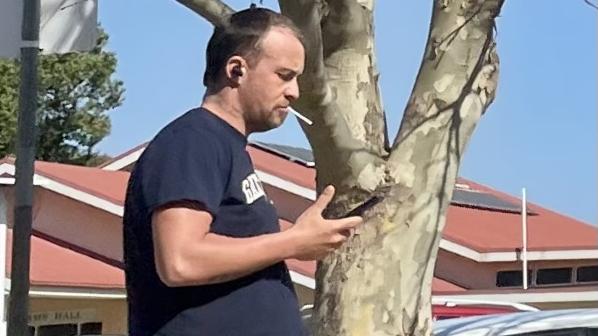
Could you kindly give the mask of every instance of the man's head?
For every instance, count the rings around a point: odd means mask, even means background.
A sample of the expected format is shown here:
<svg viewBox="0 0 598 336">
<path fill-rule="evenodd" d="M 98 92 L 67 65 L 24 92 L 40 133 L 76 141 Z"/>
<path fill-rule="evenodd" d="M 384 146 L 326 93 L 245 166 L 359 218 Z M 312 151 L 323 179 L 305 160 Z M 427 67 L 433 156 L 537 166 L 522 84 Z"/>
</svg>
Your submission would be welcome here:
<svg viewBox="0 0 598 336">
<path fill-rule="evenodd" d="M 234 104 L 241 110 L 248 132 L 264 131 L 279 126 L 285 119 L 288 105 L 299 96 L 297 78 L 303 71 L 305 57 L 302 36 L 297 27 L 285 16 L 264 8 L 251 8 L 233 14 L 224 26 L 216 28 L 208 44 L 206 56 L 206 70 L 204 76 L 204 83 L 210 92 L 216 92 L 226 87 L 234 91 Z"/>
</svg>

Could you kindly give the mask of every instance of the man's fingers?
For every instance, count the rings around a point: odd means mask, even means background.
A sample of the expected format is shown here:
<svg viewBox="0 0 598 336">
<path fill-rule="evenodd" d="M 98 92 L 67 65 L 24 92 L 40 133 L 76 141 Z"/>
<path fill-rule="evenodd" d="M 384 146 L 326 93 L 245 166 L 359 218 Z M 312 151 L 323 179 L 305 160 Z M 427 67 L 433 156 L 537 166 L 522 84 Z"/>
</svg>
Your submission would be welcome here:
<svg viewBox="0 0 598 336">
<path fill-rule="evenodd" d="M 345 229 L 338 232 L 347 238 L 350 238 L 354 235 L 356 230 L 355 228 L 350 228 L 352 229 Z"/>
<path fill-rule="evenodd" d="M 337 230 L 341 231 L 345 230 L 350 230 L 355 228 L 363 223 L 363 218 L 358 216 L 353 216 L 351 217 L 350 217 L 339 219 L 334 220 L 334 224 Z"/>
<path fill-rule="evenodd" d="M 329 185 L 323 191 L 316 201 L 314 202 L 313 207 L 314 207 L 321 213 L 326 207 L 332 199 L 335 193 L 335 190 L 333 186 Z"/>
</svg>

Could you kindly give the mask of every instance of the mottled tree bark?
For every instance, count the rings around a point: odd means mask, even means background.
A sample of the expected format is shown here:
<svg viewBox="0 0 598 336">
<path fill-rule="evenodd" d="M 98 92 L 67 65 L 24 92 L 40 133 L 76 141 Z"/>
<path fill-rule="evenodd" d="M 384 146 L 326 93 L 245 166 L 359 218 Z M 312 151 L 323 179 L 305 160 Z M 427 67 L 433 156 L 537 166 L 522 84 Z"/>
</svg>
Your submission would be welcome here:
<svg viewBox="0 0 598 336">
<path fill-rule="evenodd" d="M 425 56 L 399 131 L 385 166 L 385 183 L 392 185 L 384 203 L 373 209 L 362 232 L 350 245 L 321 264 L 318 270 L 318 290 L 316 306 L 316 335 L 428 335 L 431 330 L 431 286 L 434 266 L 446 211 L 450 201 L 462 154 L 477 122 L 494 97 L 498 71 L 498 60 L 495 53 L 493 36 L 494 20 L 500 9 L 501 1 L 436 1 Z"/>
<path fill-rule="evenodd" d="M 498 77 L 498 62 L 494 39 L 495 21 L 505 0 L 435 0 L 425 54 L 397 136 L 390 146 L 377 82 L 378 78 L 374 49 L 373 0 L 279 0 L 281 10 L 301 28 L 307 41 L 306 70 L 300 81 L 301 98 L 292 105 L 315 122 L 313 126 L 302 125 L 313 150 L 316 163 L 318 192 L 330 183 L 337 187 L 337 195 L 327 210 L 327 216 L 340 217 L 359 204 L 376 195 L 384 199 L 365 212 L 366 222 L 347 245 L 318 264 L 314 336 L 367 335 L 429 335 L 431 331 L 431 286 L 439 242 L 462 155 L 477 123 L 494 98 Z"/>
</svg>

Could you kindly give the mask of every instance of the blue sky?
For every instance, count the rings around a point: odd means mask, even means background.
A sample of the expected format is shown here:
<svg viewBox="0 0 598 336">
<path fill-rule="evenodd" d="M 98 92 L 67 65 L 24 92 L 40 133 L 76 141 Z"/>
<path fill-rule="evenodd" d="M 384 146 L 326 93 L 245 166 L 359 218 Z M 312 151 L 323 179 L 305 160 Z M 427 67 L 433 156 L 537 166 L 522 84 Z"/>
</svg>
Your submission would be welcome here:
<svg viewBox="0 0 598 336">
<path fill-rule="evenodd" d="M 597 223 L 596 136 L 597 87 L 596 18 L 598 12 L 579 0 L 507 0 L 498 22 L 498 49 L 501 61 L 500 78 L 497 98 L 480 123 L 469 145 L 460 170 L 461 176 L 515 195 L 525 186 L 530 201 L 593 224 Z M 99 144 L 98 150 L 111 155 L 116 155 L 152 138 L 156 132 L 174 118 L 200 103 L 204 90 L 201 82 L 204 66 L 204 50 L 212 28 L 206 21 L 173 0 L 144 1 L 142 5 L 137 1 L 108 0 L 99 2 L 99 21 L 110 36 L 109 49 L 117 53 L 119 64 L 116 77 L 124 81 L 126 89 L 124 105 L 111 112 L 112 134 Z M 401 1 L 376 1 L 376 45 L 382 95 L 388 118 L 391 137 L 396 134 L 402 113 L 419 67 L 427 34 L 432 1 L 405 0 Z M 255 140 L 307 147 L 308 143 L 294 118 L 289 118 L 282 128 L 251 137 Z M 227 1 L 235 10 L 247 7 L 252 1 Z M 276 1 L 264 0 L 264 6 L 277 8 Z"/>
</svg>

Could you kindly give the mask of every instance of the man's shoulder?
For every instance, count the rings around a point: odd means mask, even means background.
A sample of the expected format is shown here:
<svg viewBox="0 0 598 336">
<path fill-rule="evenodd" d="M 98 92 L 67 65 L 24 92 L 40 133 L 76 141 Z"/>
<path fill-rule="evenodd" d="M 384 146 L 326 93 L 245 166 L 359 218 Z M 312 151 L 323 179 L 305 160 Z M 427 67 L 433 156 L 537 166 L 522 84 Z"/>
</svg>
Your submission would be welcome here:
<svg viewBox="0 0 598 336">
<path fill-rule="evenodd" d="M 222 121 L 215 121 L 216 117 L 212 116 L 211 113 L 201 108 L 197 108 L 189 111 L 175 119 L 158 132 L 154 139 L 150 143 L 159 143 L 175 141 L 175 142 L 186 141 L 193 142 L 198 145 L 217 146 L 219 147 L 224 146 L 230 147 L 232 144 L 237 142 L 237 139 L 232 138 L 230 133 L 229 126 L 225 126 Z"/>
<path fill-rule="evenodd" d="M 215 129 L 209 123 L 204 122 L 205 114 L 197 109 L 194 109 L 175 119 L 157 133 L 157 134 L 149 143 L 146 150 L 153 151 L 175 150 L 177 152 L 183 152 L 187 151 L 196 152 L 210 152 L 226 150 L 230 145 L 228 139 Z"/>
</svg>

